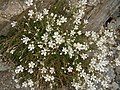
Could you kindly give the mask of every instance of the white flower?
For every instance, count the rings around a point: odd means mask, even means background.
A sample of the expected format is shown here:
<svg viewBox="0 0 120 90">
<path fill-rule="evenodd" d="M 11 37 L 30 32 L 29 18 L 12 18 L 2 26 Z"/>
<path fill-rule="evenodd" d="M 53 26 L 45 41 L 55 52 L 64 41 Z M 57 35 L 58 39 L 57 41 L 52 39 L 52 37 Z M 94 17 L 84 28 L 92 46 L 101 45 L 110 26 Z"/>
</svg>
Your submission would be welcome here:
<svg viewBox="0 0 120 90">
<path fill-rule="evenodd" d="M 20 85 L 18 84 L 17 83 L 15 87 L 18 89 L 20 88 Z"/>
<path fill-rule="evenodd" d="M 67 22 L 67 17 L 66 19 L 63 15 L 60 20 L 61 20 L 62 23 Z"/>
<path fill-rule="evenodd" d="M 72 57 L 73 56 L 75 55 L 73 54 L 74 52 L 71 46 L 68 46 L 68 53 L 71 59 Z"/>
<path fill-rule="evenodd" d="M 51 76 L 47 74 L 48 75 L 42 77 L 44 78 L 46 82 L 49 81 L 53 81 L 54 80 L 54 76 Z"/>
<path fill-rule="evenodd" d="M 49 41 L 48 43 L 49 47 L 53 48 L 55 45 L 55 43 L 53 41 Z"/>
<path fill-rule="evenodd" d="M 12 27 L 15 27 L 17 23 L 18 22 L 14 21 L 11 23 Z"/>
<path fill-rule="evenodd" d="M 54 13 L 51 13 L 50 16 L 53 17 L 54 15 Z"/>
<path fill-rule="evenodd" d="M 33 69 L 31 68 L 27 71 L 31 74 L 33 73 Z"/>
<path fill-rule="evenodd" d="M 43 48 L 43 45 L 38 45 L 39 48 Z"/>
<path fill-rule="evenodd" d="M 83 53 L 83 54 L 80 55 L 83 60 L 87 59 L 88 57 L 88 55 Z"/>
<path fill-rule="evenodd" d="M 28 65 L 29 65 L 29 68 L 34 68 L 35 65 L 36 64 L 31 61 Z"/>
<path fill-rule="evenodd" d="M 67 22 L 67 17 L 66 19 L 63 15 L 60 19 L 61 20 L 57 19 L 57 25 L 61 26 L 61 24 Z"/>
<path fill-rule="evenodd" d="M 83 50 L 87 50 L 87 46 L 79 43 L 78 41 L 78 43 L 74 43 L 73 46 L 80 51 Z"/>
<path fill-rule="evenodd" d="M 51 76 L 51 81 L 53 81 L 55 79 L 54 76 Z"/>
<path fill-rule="evenodd" d="M 15 72 L 16 74 L 20 72 L 23 72 L 24 67 L 21 66 L 23 65 L 20 65 L 16 67 Z"/>
<path fill-rule="evenodd" d="M 62 24 L 60 20 L 57 19 L 57 23 L 56 21 L 57 25 L 61 26 L 61 24 Z"/>
<path fill-rule="evenodd" d="M 44 67 L 41 69 L 41 73 L 46 73 L 47 71 L 48 70 Z"/>
<path fill-rule="evenodd" d="M 79 35 L 83 34 L 82 33 L 80 30 L 76 33 Z"/>
<path fill-rule="evenodd" d="M 81 78 L 82 77 L 85 77 L 86 75 L 86 71 L 85 73 L 84 68 L 80 73 Z"/>
<path fill-rule="evenodd" d="M 55 72 L 54 68 L 50 68 L 50 72 L 51 74 L 55 73 Z"/>
<path fill-rule="evenodd" d="M 84 24 L 88 24 L 88 20 L 84 20 Z"/>
<path fill-rule="evenodd" d="M 36 13 L 37 22 L 39 19 L 41 21 L 44 17 L 42 13 Z"/>
<path fill-rule="evenodd" d="M 120 44 L 118 47 L 117 45 L 117 50 L 120 50 Z"/>
<path fill-rule="evenodd" d="M 120 62 L 119 58 L 116 58 L 115 60 L 116 66 L 120 66 Z"/>
<path fill-rule="evenodd" d="M 79 26 L 77 25 L 75 25 L 74 30 L 78 30 Z"/>
<path fill-rule="evenodd" d="M 54 34 L 53 38 L 57 38 L 59 35 L 59 33 L 58 32 L 54 32 Z"/>
<path fill-rule="evenodd" d="M 30 42 L 30 39 L 24 35 L 23 34 L 24 37 L 20 40 L 24 41 L 22 42 L 26 44 L 28 43 L 29 40 Z"/>
<path fill-rule="evenodd" d="M 22 85 L 22 87 L 27 87 L 28 86 L 27 82 L 23 82 Z"/>
<path fill-rule="evenodd" d="M 108 31 L 110 30 L 105 30 L 104 34 L 109 37 L 113 37 L 113 34 L 115 33 Z"/>
<path fill-rule="evenodd" d="M 45 49 L 41 50 L 41 55 L 46 56 L 47 54 L 47 49 L 43 48 Z"/>
<path fill-rule="evenodd" d="M 50 10 L 44 9 L 43 12 L 44 15 L 47 15 L 49 11 Z"/>
<path fill-rule="evenodd" d="M 32 17 L 34 13 L 34 11 L 33 10 L 29 10 L 28 12 L 28 16 Z"/>
<path fill-rule="evenodd" d="M 81 85 L 79 84 L 81 83 L 77 83 L 73 82 L 72 85 L 75 89 L 75 90 L 79 90 Z"/>
<path fill-rule="evenodd" d="M 76 71 L 81 71 L 82 69 L 82 68 L 81 64 L 77 64 Z"/>
<path fill-rule="evenodd" d="M 12 49 L 10 52 L 12 55 L 15 51 L 15 49 Z"/>
<path fill-rule="evenodd" d="M 82 5 L 86 5 L 87 4 L 87 0 L 82 0 L 80 1 Z"/>
<path fill-rule="evenodd" d="M 34 44 L 29 44 L 28 48 L 30 52 L 31 51 L 34 50 L 35 46 L 34 48 Z"/>
<path fill-rule="evenodd" d="M 71 36 L 75 35 L 76 32 L 73 30 L 71 30 L 70 34 Z"/>
<path fill-rule="evenodd" d="M 67 48 L 63 47 L 62 52 L 64 52 L 65 56 L 68 52 Z"/>
<path fill-rule="evenodd" d="M 74 67 L 70 67 L 66 69 L 69 71 L 67 72 L 72 72 L 73 68 Z"/>
<path fill-rule="evenodd" d="M 91 32 L 90 31 L 86 31 L 85 34 L 87 37 L 91 35 Z"/>
<path fill-rule="evenodd" d="M 29 87 L 33 87 L 34 84 L 32 80 L 30 78 L 28 81 L 28 85 Z"/>
<path fill-rule="evenodd" d="M 61 35 L 60 36 L 58 32 L 54 32 L 54 34 L 53 38 L 55 38 L 56 42 L 56 44 L 60 44 L 64 42 L 64 40 L 62 36 Z"/>
<path fill-rule="evenodd" d="M 58 37 L 54 40 L 56 40 L 56 44 L 62 44 L 64 41 L 63 37 L 61 36 Z"/>
<path fill-rule="evenodd" d="M 33 0 L 28 0 L 24 3 L 28 4 L 26 5 L 29 6 L 33 5 Z"/>
<path fill-rule="evenodd" d="M 51 25 L 48 24 L 46 28 L 46 31 L 49 32 L 53 30 L 53 27 L 52 29 Z"/>
<path fill-rule="evenodd" d="M 48 34 L 46 32 L 45 35 L 44 33 L 42 37 L 41 35 L 42 40 L 46 42 L 48 41 Z"/>
<path fill-rule="evenodd" d="M 109 86 L 107 81 L 102 81 L 101 83 L 104 88 L 108 88 L 108 86 Z"/>
</svg>

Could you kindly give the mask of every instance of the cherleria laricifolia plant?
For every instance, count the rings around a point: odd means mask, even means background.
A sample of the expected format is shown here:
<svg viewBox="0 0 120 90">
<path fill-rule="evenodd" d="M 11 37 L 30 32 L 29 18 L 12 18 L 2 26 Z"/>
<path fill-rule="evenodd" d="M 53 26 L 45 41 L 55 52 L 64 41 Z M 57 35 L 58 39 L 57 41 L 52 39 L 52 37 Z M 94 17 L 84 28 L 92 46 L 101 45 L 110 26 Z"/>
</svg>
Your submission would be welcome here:
<svg viewBox="0 0 120 90">
<path fill-rule="evenodd" d="M 109 71 L 114 69 L 116 66 L 120 66 L 120 60 L 118 59 L 119 55 L 115 52 L 120 52 L 120 45 L 116 42 L 118 39 L 118 34 L 115 30 L 111 29 L 106 29 L 102 28 L 101 30 L 97 31 L 85 31 L 84 29 L 89 22 L 85 19 L 86 11 L 87 0 L 79 0 L 73 3 L 68 0 L 55 0 L 54 3 L 42 9 L 36 5 L 40 4 L 44 4 L 37 1 L 30 0 L 26 0 L 26 4 L 31 7 L 26 12 L 22 19 L 18 21 L 16 20 L 12 21 L 10 30 L 9 34 L 9 38 L 3 43 L 4 47 L 3 51 L 4 55 L 14 63 L 14 70 L 15 74 L 13 79 L 16 83 L 17 87 L 29 87 L 33 90 L 36 87 L 40 88 L 36 90 L 47 90 L 44 88 L 56 90 L 64 86 L 69 88 L 73 88 L 76 90 L 107 90 L 110 86 L 113 79 L 108 73 Z"/>
</svg>

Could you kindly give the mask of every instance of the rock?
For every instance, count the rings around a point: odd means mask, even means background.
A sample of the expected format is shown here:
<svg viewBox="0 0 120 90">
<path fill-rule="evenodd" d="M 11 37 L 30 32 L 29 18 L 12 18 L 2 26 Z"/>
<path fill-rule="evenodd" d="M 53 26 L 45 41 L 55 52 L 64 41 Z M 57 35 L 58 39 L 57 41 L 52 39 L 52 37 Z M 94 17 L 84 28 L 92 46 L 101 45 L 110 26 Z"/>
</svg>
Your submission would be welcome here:
<svg viewBox="0 0 120 90">
<path fill-rule="evenodd" d="M 10 70 L 11 67 L 7 64 L 6 65 L 4 61 L 3 63 L 2 57 L 1 59 L 2 55 L 0 55 L 0 71 L 3 71 Z"/>
<path fill-rule="evenodd" d="M 10 0 L 0 0 L 0 10 L 5 10 L 6 9 L 8 4 Z"/>
<path fill-rule="evenodd" d="M 109 19 L 112 14 L 113 16 L 113 13 L 117 10 L 120 5 L 120 0 L 102 0 L 103 2 L 99 5 L 95 6 L 97 7 L 93 9 L 87 16 L 89 22 L 85 29 L 86 30 L 94 30 L 92 31 L 100 30 L 100 28 L 103 24 L 104 25 L 105 22 Z"/>
<path fill-rule="evenodd" d="M 115 90 L 119 89 L 119 85 L 115 82 L 114 81 L 111 85 L 111 90 Z"/>
<path fill-rule="evenodd" d="M 9 33 L 10 23 L 12 21 L 10 21 L 12 17 L 13 17 L 20 14 L 21 13 L 28 8 L 22 1 L 16 0 L 10 0 L 12 1 L 6 0 L 1 0 L 5 2 L 1 3 L 3 5 L 1 6 L 6 6 L 6 7 L 2 7 L 2 9 L 0 9 L 0 35 L 7 35 L 8 31 Z"/>
</svg>

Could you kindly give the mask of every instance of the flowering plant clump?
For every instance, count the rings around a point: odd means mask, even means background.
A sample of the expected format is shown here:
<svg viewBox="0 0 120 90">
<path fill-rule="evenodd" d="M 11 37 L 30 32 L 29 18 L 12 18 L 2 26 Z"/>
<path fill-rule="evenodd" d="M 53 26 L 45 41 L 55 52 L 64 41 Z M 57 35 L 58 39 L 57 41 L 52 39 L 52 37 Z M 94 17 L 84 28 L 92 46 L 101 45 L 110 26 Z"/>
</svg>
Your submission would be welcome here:
<svg viewBox="0 0 120 90">
<path fill-rule="evenodd" d="M 120 60 L 118 59 L 119 55 L 114 56 L 115 53 L 120 50 L 120 45 L 116 42 L 117 36 L 116 31 L 112 29 L 106 30 L 102 28 L 99 32 L 91 31 L 85 31 L 83 30 L 88 22 L 85 18 L 85 12 L 86 8 L 87 0 L 79 0 L 76 3 L 72 4 L 67 1 L 63 0 L 58 0 L 52 5 L 48 8 L 44 8 L 44 9 L 40 11 L 37 9 L 37 5 L 33 3 L 33 0 L 29 0 L 25 2 L 28 6 L 33 6 L 34 8 L 30 8 L 24 16 L 22 20 L 18 22 L 14 21 L 11 24 L 12 28 L 9 34 L 10 36 L 9 40 L 7 40 L 8 44 L 4 43 L 6 51 L 5 55 L 13 61 L 15 65 L 15 74 L 14 79 L 19 87 L 28 87 L 33 88 L 36 86 L 41 87 L 45 87 L 55 89 L 64 86 L 71 88 L 73 87 L 77 90 L 105 90 L 110 87 L 112 80 L 108 73 L 110 69 L 113 69 L 116 65 L 119 66 L 120 64 Z"/>
</svg>

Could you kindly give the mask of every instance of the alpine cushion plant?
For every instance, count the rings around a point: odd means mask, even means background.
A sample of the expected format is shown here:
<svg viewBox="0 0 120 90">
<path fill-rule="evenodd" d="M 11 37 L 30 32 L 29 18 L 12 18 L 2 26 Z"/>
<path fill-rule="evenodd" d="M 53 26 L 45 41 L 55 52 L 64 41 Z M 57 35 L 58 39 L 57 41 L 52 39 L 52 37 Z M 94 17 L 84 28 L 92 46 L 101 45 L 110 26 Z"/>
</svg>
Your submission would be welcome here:
<svg viewBox="0 0 120 90">
<path fill-rule="evenodd" d="M 84 31 L 85 26 L 88 22 L 85 18 L 85 13 L 87 2 L 87 0 L 79 0 L 76 3 L 72 4 L 66 0 L 56 0 L 49 8 L 45 8 L 39 12 L 36 1 L 31 0 L 27 0 L 25 3 L 29 6 L 33 6 L 33 8 L 30 8 L 27 12 L 19 22 L 13 21 L 11 24 L 11 29 L 9 35 L 9 40 L 5 41 L 8 43 L 3 43 L 4 47 L 5 46 L 2 53 L 8 58 L 14 62 L 15 66 L 14 70 L 15 72 L 14 81 L 21 87 L 29 87 L 33 89 L 35 87 L 45 87 L 54 89 L 65 86 L 71 88 L 73 87 L 77 90 L 105 90 L 110 87 L 112 80 L 108 73 L 110 69 L 114 69 L 114 67 L 120 65 L 120 60 L 118 59 L 119 55 L 113 56 L 120 50 L 118 44 L 116 41 L 118 36 L 115 30 L 111 29 L 110 30 L 106 30 L 102 28 L 99 32 L 97 31 Z"/>
</svg>

